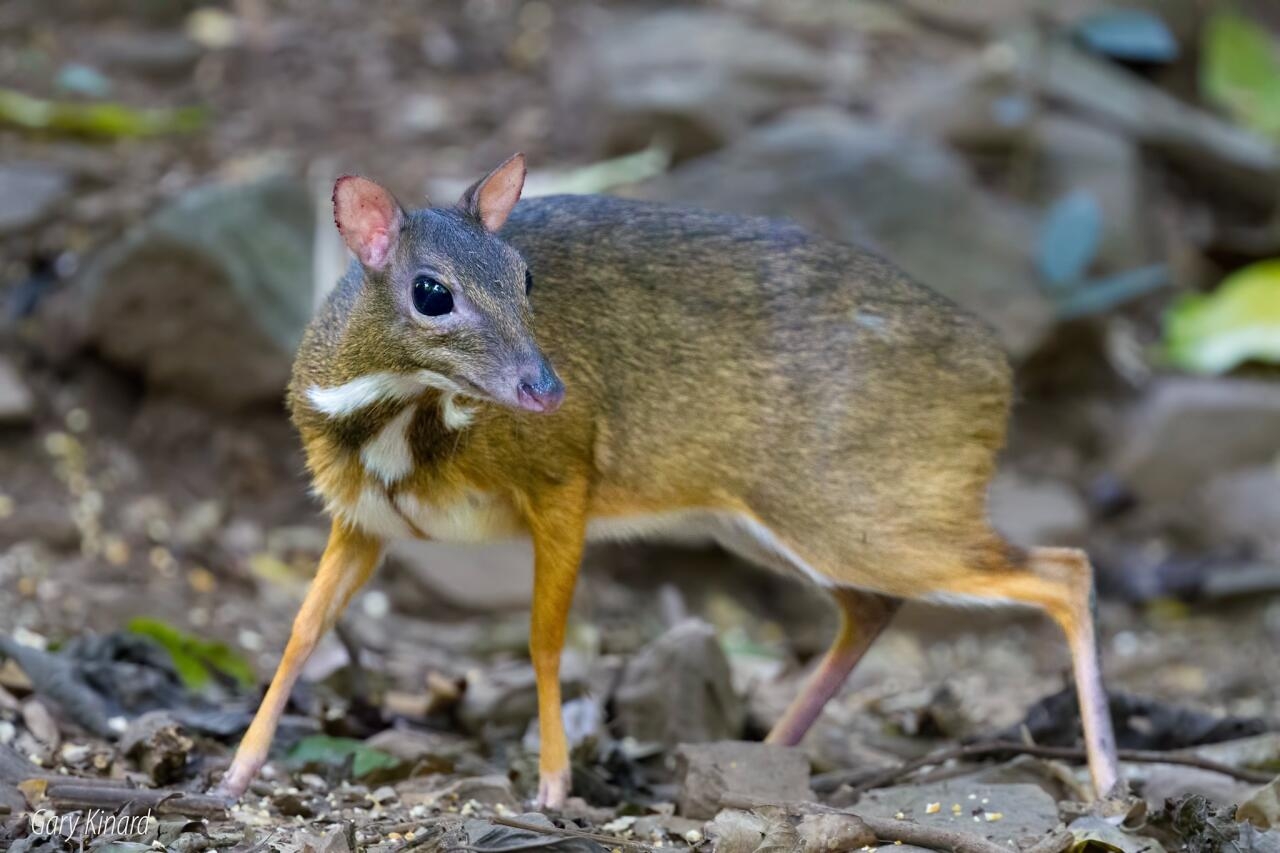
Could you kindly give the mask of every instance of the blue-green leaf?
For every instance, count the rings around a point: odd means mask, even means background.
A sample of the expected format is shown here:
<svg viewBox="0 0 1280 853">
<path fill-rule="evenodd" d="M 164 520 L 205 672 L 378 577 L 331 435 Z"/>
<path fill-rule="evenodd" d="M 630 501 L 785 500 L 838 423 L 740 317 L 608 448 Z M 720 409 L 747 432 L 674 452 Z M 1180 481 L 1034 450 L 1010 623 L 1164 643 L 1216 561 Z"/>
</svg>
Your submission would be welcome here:
<svg viewBox="0 0 1280 853">
<path fill-rule="evenodd" d="M 1168 63 L 1176 60 L 1179 54 L 1179 44 L 1164 21 L 1153 13 L 1135 9 L 1113 9 L 1088 16 L 1075 26 L 1076 36 L 1090 51 L 1120 60 L 1155 63 Z"/>
<path fill-rule="evenodd" d="M 289 753 L 289 759 L 297 766 L 314 763 L 340 765 L 349 757 L 353 757 L 352 773 L 357 780 L 376 770 L 398 766 L 401 762 L 392 755 L 367 745 L 359 740 L 321 735 L 315 735 L 302 738 Z"/>
<path fill-rule="evenodd" d="M 1060 287 L 1079 281 L 1085 274 L 1098 253 L 1103 229 L 1103 214 L 1099 204 L 1089 191 L 1076 190 L 1061 198 L 1050 207 L 1039 232 L 1037 251 L 1037 266 L 1043 278 L 1051 284 Z"/>
</svg>

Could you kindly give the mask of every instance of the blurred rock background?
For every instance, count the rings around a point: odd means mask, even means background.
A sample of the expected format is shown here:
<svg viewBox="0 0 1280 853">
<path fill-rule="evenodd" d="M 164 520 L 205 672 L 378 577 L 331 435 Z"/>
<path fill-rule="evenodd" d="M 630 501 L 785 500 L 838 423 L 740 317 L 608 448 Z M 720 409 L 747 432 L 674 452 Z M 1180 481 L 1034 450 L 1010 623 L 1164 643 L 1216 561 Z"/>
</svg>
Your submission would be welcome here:
<svg viewBox="0 0 1280 853">
<path fill-rule="evenodd" d="M 353 2 L 9 0 L 0 9 L 0 631 L 46 646 L 148 617 L 224 643 L 266 678 L 326 534 L 280 401 L 293 351 L 313 307 L 346 263 L 327 208 L 332 177 L 348 171 L 377 177 L 409 204 L 450 203 L 463 186 L 517 149 L 533 164 L 528 192 L 608 192 L 730 211 L 781 216 L 879 253 L 992 323 L 1018 367 L 1019 406 L 990 509 L 1014 542 L 1085 546 L 1098 567 L 1110 685 L 1211 712 L 1280 721 L 1280 237 L 1280 10 L 1266 0 L 1067 0 L 826 0 Z M 580 592 L 571 645 L 581 694 L 598 697 L 613 732 L 668 745 L 765 732 L 834 626 L 821 595 L 710 553 L 638 545 L 593 550 Z M 481 549 L 405 544 L 355 606 L 343 640 L 331 639 L 310 672 L 318 683 L 351 670 L 376 672 L 375 703 L 389 718 L 423 720 L 447 706 L 455 724 L 495 745 L 521 734 L 532 712 L 522 647 L 530 580 L 527 545 Z M 1052 629 L 1035 616 L 910 607 L 882 640 L 807 746 L 817 767 L 831 769 L 903 752 L 883 731 L 945 738 L 1017 724 L 1029 704 L 1060 687 L 1067 657 Z M 660 688 L 677 669 L 682 714 L 664 718 Z"/>
</svg>

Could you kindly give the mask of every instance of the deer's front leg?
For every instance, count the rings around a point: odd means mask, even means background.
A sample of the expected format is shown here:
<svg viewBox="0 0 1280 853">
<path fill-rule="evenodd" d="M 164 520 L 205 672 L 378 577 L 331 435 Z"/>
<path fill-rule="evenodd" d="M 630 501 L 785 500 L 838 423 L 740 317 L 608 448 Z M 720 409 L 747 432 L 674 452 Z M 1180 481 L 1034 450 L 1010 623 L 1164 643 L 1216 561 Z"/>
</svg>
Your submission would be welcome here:
<svg viewBox="0 0 1280 853">
<path fill-rule="evenodd" d="M 355 592 L 368 580 L 382 556 L 382 543 L 378 540 L 335 521 L 317 572 L 294 623 L 284 654 L 268 690 L 218 790 L 219 794 L 238 799 L 266 760 L 272 739 L 293 687 L 306 661 L 325 632 L 333 626 Z"/>
<path fill-rule="evenodd" d="M 531 514 L 530 522 L 535 554 L 534 583 L 530 640 L 530 651 L 537 684 L 540 735 L 539 786 L 536 807 L 556 809 L 563 806 L 569 793 L 571 778 L 568 745 L 562 720 L 559 675 L 561 654 L 585 538 L 586 492 L 584 483 L 564 487 L 542 498 Z"/>
</svg>

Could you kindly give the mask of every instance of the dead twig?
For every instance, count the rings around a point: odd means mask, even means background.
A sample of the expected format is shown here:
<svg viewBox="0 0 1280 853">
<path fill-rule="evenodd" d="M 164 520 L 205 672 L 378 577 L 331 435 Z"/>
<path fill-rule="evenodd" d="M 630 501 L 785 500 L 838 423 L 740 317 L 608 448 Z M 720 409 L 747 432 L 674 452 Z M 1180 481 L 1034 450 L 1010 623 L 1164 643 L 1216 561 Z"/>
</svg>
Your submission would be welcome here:
<svg viewBox="0 0 1280 853">
<path fill-rule="evenodd" d="M 953 760 L 978 758 L 996 755 L 1029 755 L 1037 757 L 1079 762 L 1085 761 L 1087 757 L 1083 748 L 1047 746 L 1006 741 L 973 744 L 936 751 L 867 777 L 853 771 L 837 771 L 816 776 L 813 781 L 814 789 L 820 793 L 831 791 L 849 782 L 857 793 L 889 785 L 927 766 L 940 765 Z M 1117 757 L 1122 761 L 1137 763 L 1160 763 L 1191 767 L 1218 773 L 1246 782 L 1260 784 L 1271 780 L 1269 774 L 1231 766 L 1193 755 L 1166 752 L 1135 750 L 1120 750 Z"/>
<path fill-rule="evenodd" d="M 551 826 L 543 826 L 499 816 L 491 818 L 492 823 L 543 835 L 553 835 L 568 838 L 577 838 L 591 840 L 603 844 L 613 846 L 627 846 L 649 853 L 653 853 L 654 848 L 644 843 L 612 836 L 580 830 Z"/>
<path fill-rule="evenodd" d="M 157 814 L 202 815 L 224 815 L 227 810 L 227 802 L 219 797 L 169 790 L 159 790 L 83 785 L 78 781 L 72 784 L 50 783 L 44 795 L 51 801 L 62 808 L 91 808 L 118 809 L 130 804 L 152 808 Z"/>
<path fill-rule="evenodd" d="M 1009 849 L 973 833 L 941 827 L 934 827 L 903 820 L 867 816 L 847 810 L 833 808 L 814 803 L 801 802 L 785 803 L 756 803 L 736 798 L 728 798 L 720 804 L 726 807 L 751 810 L 767 807 L 780 809 L 797 814 L 835 814 L 859 820 L 875 835 L 878 841 L 890 844 L 898 842 L 953 853 L 1009 853 Z"/>
<path fill-rule="evenodd" d="M 1008 853 L 1008 849 L 971 833 L 940 827 L 933 827 L 902 820 L 857 815 L 875 834 L 878 840 L 888 843 L 899 842 L 927 848 L 955 853 Z M 841 813 L 852 815 L 847 811 Z"/>
</svg>

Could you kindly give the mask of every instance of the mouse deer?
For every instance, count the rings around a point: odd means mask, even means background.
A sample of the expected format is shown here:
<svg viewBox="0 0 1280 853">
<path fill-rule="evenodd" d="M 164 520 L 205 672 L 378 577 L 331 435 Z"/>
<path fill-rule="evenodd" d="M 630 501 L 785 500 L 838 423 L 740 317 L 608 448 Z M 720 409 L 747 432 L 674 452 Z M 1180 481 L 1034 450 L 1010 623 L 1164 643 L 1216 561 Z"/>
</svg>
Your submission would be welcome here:
<svg viewBox="0 0 1280 853">
<path fill-rule="evenodd" d="M 814 236 L 796 225 L 598 196 L 555 196 L 519 201 L 525 175 L 524 156 L 516 154 L 467 190 L 455 205 L 406 211 L 389 191 L 364 177 L 339 178 L 333 196 L 335 223 L 356 258 L 305 334 L 287 395 L 315 489 L 333 520 L 329 540 L 271 686 L 224 779 L 222 792 L 239 797 L 266 758 L 272 735 L 305 659 L 379 563 L 385 544 L 400 537 L 475 542 L 515 536 L 531 537 L 534 554 L 530 652 L 537 682 L 541 752 L 538 806 L 559 808 L 570 791 L 570 766 L 561 713 L 559 662 L 583 546 L 589 539 L 696 534 L 762 566 L 796 575 L 827 590 L 843 618 L 835 642 L 767 740 L 788 745 L 799 742 L 903 599 L 1028 605 L 1045 611 L 1064 631 L 1071 652 L 1092 781 L 1100 797 L 1118 783 L 1116 752 L 1096 647 L 1090 562 L 1078 549 L 1013 547 L 990 527 L 985 500 L 1009 417 L 1012 379 L 1007 358 L 988 327 L 872 254 Z"/>
</svg>

